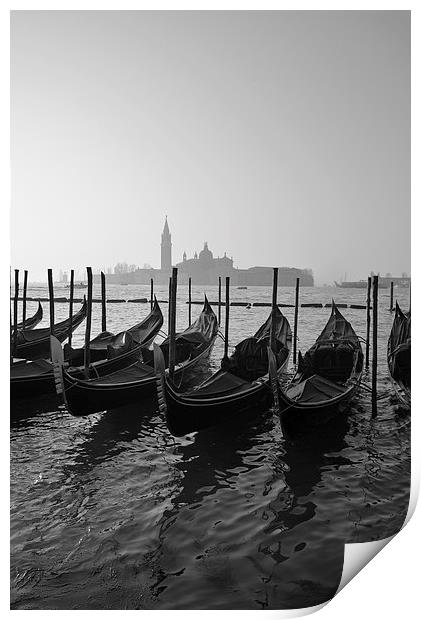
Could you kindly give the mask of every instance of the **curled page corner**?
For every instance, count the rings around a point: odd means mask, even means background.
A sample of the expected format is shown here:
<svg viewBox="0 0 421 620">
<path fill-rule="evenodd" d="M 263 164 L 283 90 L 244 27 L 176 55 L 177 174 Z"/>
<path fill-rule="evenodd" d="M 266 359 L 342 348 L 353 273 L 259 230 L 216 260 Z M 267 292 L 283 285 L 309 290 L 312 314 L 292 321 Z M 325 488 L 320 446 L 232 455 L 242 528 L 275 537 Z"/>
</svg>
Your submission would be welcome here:
<svg viewBox="0 0 421 620">
<path fill-rule="evenodd" d="M 414 472 L 412 472 L 410 494 L 406 517 L 401 529 L 391 536 L 381 540 L 359 543 L 348 543 L 344 545 L 344 557 L 342 575 L 340 583 L 336 592 L 335 596 L 389 543 L 395 536 L 399 534 L 413 516 L 418 499 L 419 491 L 419 480 L 414 478 Z"/>
<path fill-rule="evenodd" d="M 375 541 L 359 543 L 345 543 L 343 567 L 341 580 L 337 590 L 335 596 L 388 544 L 392 540 L 396 534 L 387 538 Z"/>
</svg>

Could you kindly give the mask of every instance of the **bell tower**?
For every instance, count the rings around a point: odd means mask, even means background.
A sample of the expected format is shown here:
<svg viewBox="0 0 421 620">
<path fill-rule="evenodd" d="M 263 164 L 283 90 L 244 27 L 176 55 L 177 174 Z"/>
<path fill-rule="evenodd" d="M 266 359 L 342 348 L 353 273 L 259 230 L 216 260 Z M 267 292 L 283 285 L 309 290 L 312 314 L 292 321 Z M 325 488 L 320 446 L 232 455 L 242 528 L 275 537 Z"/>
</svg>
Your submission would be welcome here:
<svg viewBox="0 0 421 620">
<path fill-rule="evenodd" d="M 167 215 L 166 217 L 163 232 L 161 236 L 161 270 L 170 270 L 172 266 L 172 250 L 171 235 L 169 229 L 167 219 Z"/>
</svg>

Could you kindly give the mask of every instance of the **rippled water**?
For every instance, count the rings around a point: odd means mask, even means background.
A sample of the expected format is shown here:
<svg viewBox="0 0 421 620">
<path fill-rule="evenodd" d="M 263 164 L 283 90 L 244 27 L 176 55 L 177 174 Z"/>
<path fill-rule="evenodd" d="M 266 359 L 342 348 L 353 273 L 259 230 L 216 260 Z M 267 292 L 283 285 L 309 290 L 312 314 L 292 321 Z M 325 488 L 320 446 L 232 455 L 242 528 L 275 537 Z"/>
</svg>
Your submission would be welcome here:
<svg viewBox="0 0 421 620">
<path fill-rule="evenodd" d="M 378 540 L 398 532 L 406 516 L 410 484 L 410 417 L 399 408 L 388 383 L 385 350 L 393 318 L 388 311 L 388 291 L 380 290 L 379 385 L 380 400 L 377 419 L 371 419 L 370 396 L 362 390 L 349 411 L 324 431 L 291 442 L 283 437 L 278 419 L 270 412 L 257 412 L 254 420 L 177 439 L 171 437 L 152 400 L 112 413 L 97 414 L 84 419 L 72 418 L 52 397 L 14 404 L 11 430 L 11 604 L 14 609 L 275 609 L 314 605 L 331 598 L 340 582 L 344 543 Z M 255 331 L 266 318 L 270 308 L 231 307 L 230 340 L 232 344 Z M 327 320 L 330 309 L 300 309 L 299 336 L 302 351 L 312 344 Z M 365 303 L 365 291 L 324 288 L 301 289 L 301 302 L 329 302 L 333 294 L 338 302 Z M 109 304 L 108 329 L 118 331 L 147 315 L 147 304 Z M 232 300 L 270 301 L 270 289 L 250 287 L 246 290 L 231 289 Z M 148 296 L 148 286 L 109 286 L 108 297 L 124 298 Z M 360 336 L 365 336 L 365 310 L 342 310 Z M 186 287 L 179 287 L 178 327 L 183 328 L 187 321 Z M 218 338 L 209 366 L 216 369 L 224 347 Z M 279 289 L 279 302 L 293 303 L 294 289 Z M 93 335 L 100 330 L 100 306 L 94 305 Z M 408 308 L 408 290 L 395 289 L 404 310 Z M 66 318 L 66 306 L 56 304 L 56 319 Z M 217 299 L 217 287 L 206 287 L 210 300 Z M 192 298 L 200 300 L 205 287 L 195 287 Z M 80 327 L 74 342 L 82 342 L 84 327 Z M 166 287 L 160 287 L 158 297 L 167 299 Z M 293 307 L 283 311 L 293 323 Z M 45 291 L 31 291 L 27 294 L 47 296 Z M 199 314 L 200 306 L 193 306 L 193 318 Z M 37 304 L 29 302 L 29 315 Z"/>
</svg>

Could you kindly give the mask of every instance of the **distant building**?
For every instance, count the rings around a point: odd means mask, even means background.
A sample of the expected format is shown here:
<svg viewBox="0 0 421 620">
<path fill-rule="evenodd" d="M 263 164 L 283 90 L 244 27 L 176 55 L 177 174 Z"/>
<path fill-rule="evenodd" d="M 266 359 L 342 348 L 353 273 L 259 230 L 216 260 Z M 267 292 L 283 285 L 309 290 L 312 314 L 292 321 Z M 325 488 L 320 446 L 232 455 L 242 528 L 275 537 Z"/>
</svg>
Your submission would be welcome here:
<svg viewBox="0 0 421 620">
<path fill-rule="evenodd" d="M 186 278 L 191 277 L 193 282 L 201 284 L 212 284 L 217 282 L 219 276 L 225 277 L 228 276 L 232 277 L 234 271 L 232 258 L 228 258 L 225 253 L 222 258 L 214 258 L 212 253 L 209 249 L 206 241 L 198 256 L 196 252 L 193 259 L 187 259 L 185 251 L 183 255 L 183 261 L 176 265 L 180 274 L 185 276 Z"/>
<path fill-rule="evenodd" d="M 172 268 L 172 249 L 171 236 L 166 216 L 163 232 L 161 236 L 161 270 L 168 271 Z"/>
<path fill-rule="evenodd" d="M 193 258 L 188 259 L 185 251 L 183 255 L 183 260 L 176 265 L 178 269 L 178 280 L 180 284 L 186 284 L 190 276 L 194 285 L 218 284 L 218 277 L 230 277 L 231 285 L 256 286 L 268 286 L 272 285 L 273 271 L 271 267 L 256 266 L 248 269 L 235 269 L 233 258 L 229 258 L 225 252 L 223 257 L 214 258 L 213 254 L 205 240 L 204 246 L 199 255 L 195 252 Z M 111 283 L 124 284 L 149 284 L 152 277 L 157 284 L 168 283 L 168 278 L 172 265 L 172 243 L 168 222 L 166 217 L 161 238 L 161 269 L 155 269 L 145 265 L 143 269 L 124 263 L 119 263 L 115 266 L 114 274 L 108 276 L 107 280 Z M 296 278 L 300 277 L 300 286 L 314 286 L 312 270 L 289 267 L 280 267 L 278 273 L 278 286 L 295 286 Z"/>
</svg>

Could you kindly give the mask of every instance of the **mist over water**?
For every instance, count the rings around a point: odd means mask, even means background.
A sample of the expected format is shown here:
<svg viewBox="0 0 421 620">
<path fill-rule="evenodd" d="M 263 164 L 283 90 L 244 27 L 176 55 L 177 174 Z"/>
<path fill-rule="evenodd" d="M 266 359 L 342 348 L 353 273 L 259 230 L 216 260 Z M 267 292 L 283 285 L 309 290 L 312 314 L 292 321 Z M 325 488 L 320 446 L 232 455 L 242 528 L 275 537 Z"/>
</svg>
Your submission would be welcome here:
<svg viewBox="0 0 421 620">
<path fill-rule="evenodd" d="M 101 413 L 82 419 L 72 418 L 52 397 L 15 405 L 11 433 L 11 603 L 13 609 L 277 609 L 315 605 L 332 597 L 341 579 L 344 542 L 361 542 L 381 539 L 397 532 L 405 519 L 410 488 L 410 416 L 398 407 L 387 376 L 386 344 L 394 316 L 389 313 L 389 291 L 379 290 L 379 394 L 388 394 L 379 401 L 377 419 L 371 420 L 370 395 L 362 389 L 347 414 L 319 433 L 292 441 L 283 437 L 279 420 L 269 411 L 256 412 L 256 418 L 176 439 L 171 436 L 152 399 L 113 413 Z M 254 333 L 270 312 L 269 308 L 230 307 L 230 344 Z M 299 346 L 303 352 L 313 343 L 328 319 L 330 309 L 302 308 L 299 315 Z M 149 310 L 148 304 L 107 304 L 108 329 L 117 332 L 143 318 Z M 324 288 L 301 289 L 299 301 L 329 303 L 333 295 L 338 303 L 365 303 L 365 291 Z M 251 286 L 246 290 L 231 289 L 231 301 L 271 301 L 271 289 Z M 109 286 L 108 298 L 148 298 L 149 286 Z M 342 309 L 359 336 L 365 337 L 366 310 Z M 178 330 L 187 326 L 187 287 L 178 287 Z M 217 300 L 217 287 L 193 287 L 193 299 Z M 204 375 L 218 367 L 223 351 L 223 341 L 218 339 Z M 294 289 L 279 288 L 278 302 L 293 304 Z M 394 290 L 403 311 L 408 309 L 408 289 Z M 93 335 L 100 331 L 100 304 L 94 304 Z M 56 321 L 66 318 L 69 309 L 65 304 L 56 304 Z M 163 286 L 155 290 L 159 299 L 167 299 L 168 288 Z M 83 343 L 84 325 L 78 329 L 73 343 Z M 48 296 L 45 289 L 29 290 L 29 296 Z M 283 311 L 292 325 L 294 309 L 286 307 Z M 193 320 L 200 313 L 201 305 L 192 306 Z M 36 310 L 36 302 L 28 302 L 28 315 Z M 42 325 L 48 325 L 48 304 L 44 303 L 45 316 Z M 169 307 L 161 304 L 165 316 Z"/>
</svg>

